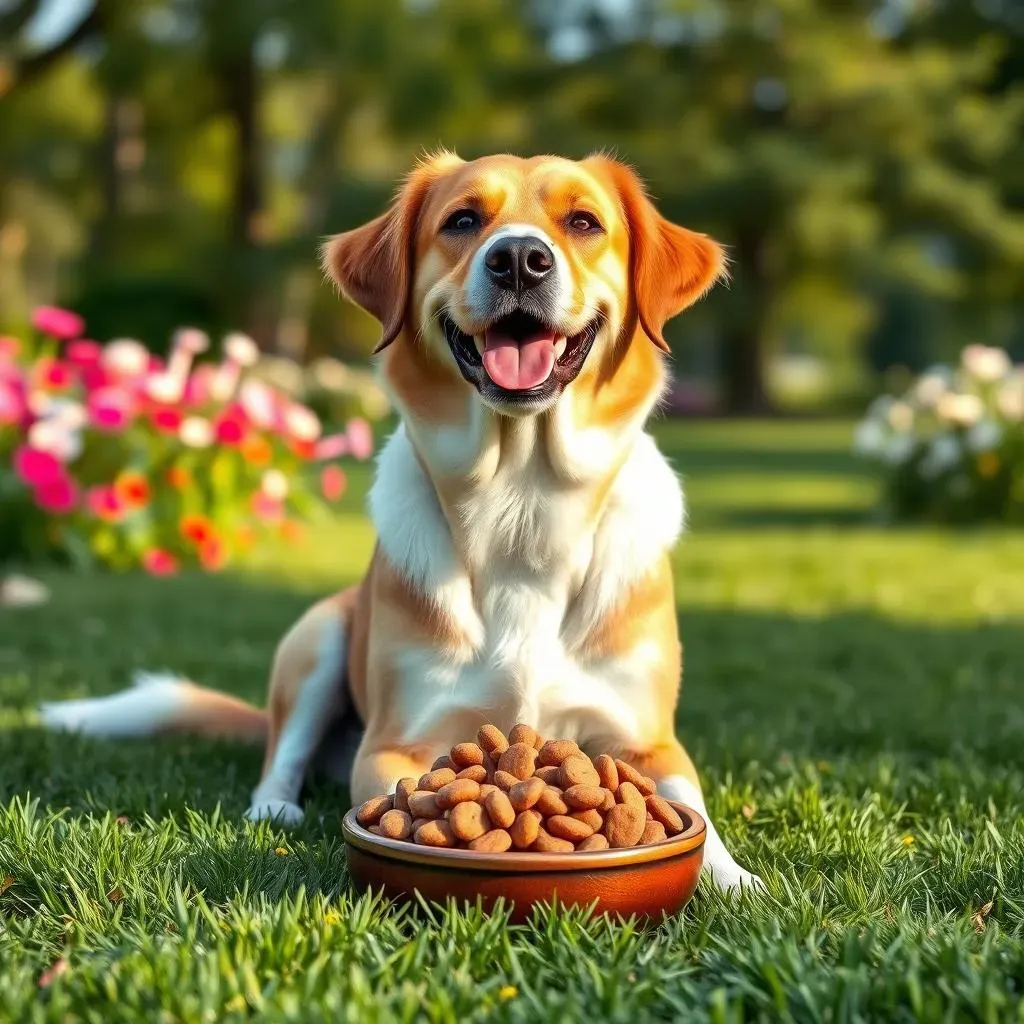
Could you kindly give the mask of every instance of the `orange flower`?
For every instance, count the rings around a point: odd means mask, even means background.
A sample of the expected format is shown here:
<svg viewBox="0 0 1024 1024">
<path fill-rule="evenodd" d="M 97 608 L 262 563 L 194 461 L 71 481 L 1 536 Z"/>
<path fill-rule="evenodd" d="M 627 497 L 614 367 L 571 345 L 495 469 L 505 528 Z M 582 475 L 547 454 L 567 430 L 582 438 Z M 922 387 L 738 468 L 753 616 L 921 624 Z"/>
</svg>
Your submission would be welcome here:
<svg viewBox="0 0 1024 1024">
<path fill-rule="evenodd" d="M 216 572 L 223 568 L 227 561 L 227 549 L 217 534 L 213 534 L 199 544 L 199 560 L 203 569 L 208 572 Z"/>
<path fill-rule="evenodd" d="M 192 475 L 187 469 L 181 466 L 171 466 L 167 471 L 167 481 L 175 490 L 182 490 L 188 487 L 192 481 Z"/>
<path fill-rule="evenodd" d="M 299 543 L 304 539 L 305 533 L 303 524 L 297 520 L 289 519 L 284 519 L 280 524 L 279 529 L 280 535 L 283 540 L 289 543 Z"/>
<path fill-rule="evenodd" d="M 150 486 L 145 476 L 137 471 L 126 471 L 119 474 L 114 483 L 114 492 L 125 508 L 131 510 L 143 508 L 149 504 L 151 493 Z"/>
<path fill-rule="evenodd" d="M 209 541 L 217 539 L 216 531 L 212 522 L 205 516 L 198 514 L 187 514 L 180 519 L 179 528 L 181 534 L 184 539 L 200 547 Z"/>
<path fill-rule="evenodd" d="M 258 434 L 253 433 L 246 437 L 241 447 L 241 452 L 245 461 L 256 467 L 265 467 L 271 462 L 273 455 L 272 447 L 267 440 Z"/>
<path fill-rule="evenodd" d="M 246 523 L 237 528 L 235 535 L 235 540 L 237 545 L 242 551 L 252 547 L 256 540 L 256 534 L 254 529 Z"/>
</svg>

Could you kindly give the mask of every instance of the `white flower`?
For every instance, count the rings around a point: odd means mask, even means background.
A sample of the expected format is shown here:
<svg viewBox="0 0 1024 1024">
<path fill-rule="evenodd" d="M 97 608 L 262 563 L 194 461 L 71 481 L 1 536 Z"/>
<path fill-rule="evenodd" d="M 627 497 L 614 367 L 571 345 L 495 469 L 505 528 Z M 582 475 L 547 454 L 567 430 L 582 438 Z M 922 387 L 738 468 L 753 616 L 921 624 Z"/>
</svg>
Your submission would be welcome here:
<svg viewBox="0 0 1024 1024">
<path fill-rule="evenodd" d="M 894 430 L 901 433 L 909 431 L 913 427 L 914 412 L 911 406 L 905 402 L 897 401 L 892 404 L 889 408 L 887 418 L 890 425 Z"/>
<path fill-rule="evenodd" d="M 884 461 L 891 465 L 900 465 L 906 462 L 913 455 L 917 443 L 915 437 L 908 432 L 891 437 L 882 454 Z"/>
<path fill-rule="evenodd" d="M 978 344 L 974 344 L 966 347 L 962 352 L 961 359 L 964 369 L 979 381 L 990 382 L 1000 380 L 1009 372 L 1011 365 L 1009 358 L 1004 350 L 994 347 L 990 347 Z"/>
<path fill-rule="evenodd" d="M 1024 372 L 1019 371 L 1000 388 L 996 398 L 996 404 L 1001 414 L 1008 420 L 1012 422 L 1021 422 L 1024 418 Z"/>
<path fill-rule="evenodd" d="M 26 398 L 26 403 L 30 411 L 38 418 L 48 417 L 53 406 L 57 399 L 49 393 L 41 390 L 29 392 Z"/>
<path fill-rule="evenodd" d="M 209 348 L 209 337 L 205 332 L 195 328 L 181 328 L 173 334 L 172 347 L 176 350 L 182 350 L 194 355 L 200 354 Z"/>
<path fill-rule="evenodd" d="M 52 398 L 45 411 L 46 418 L 58 422 L 66 428 L 76 430 L 84 427 L 88 419 L 88 414 L 83 404 L 72 399 L 64 398 Z"/>
<path fill-rule="evenodd" d="M 886 434 L 881 424 L 874 419 L 865 419 L 859 423 L 855 429 L 852 448 L 855 454 L 864 457 L 872 457 L 882 453 L 886 440 Z"/>
<path fill-rule="evenodd" d="M 920 465 L 922 475 L 926 478 L 932 478 L 936 477 L 957 463 L 961 456 L 961 449 L 957 437 L 953 434 L 941 434 L 933 438 L 928 452 Z"/>
<path fill-rule="evenodd" d="M 967 432 L 965 440 L 966 447 L 972 452 L 977 453 L 993 450 L 999 445 L 1003 435 L 1003 430 L 999 423 L 991 419 L 978 420 Z"/>
<path fill-rule="evenodd" d="M 28 429 L 27 440 L 31 447 L 51 454 L 64 463 L 71 463 L 81 454 L 83 447 L 82 435 L 77 429 L 71 428 L 55 419 L 39 420 Z"/>
<path fill-rule="evenodd" d="M 916 383 L 913 389 L 913 397 L 922 408 L 933 408 L 942 397 L 949 389 L 952 375 L 948 373 L 944 374 L 928 371 Z"/>
<path fill-rule="evenodd" d="M 146 348 L 138 341 L 131 339 L 119 339 L 109 343 L 104 347 L 101 360 L 103 366 L 119 376 L 128 378 L 139 376 L 145 372 L 149 365 L 150 357 Z"/>
<path fill-rule="evenodd" d="M 236 332 L 226 336 L 223 343 L 224 350 L 229 359 L 243 367 L 247 367 L 255 365 L 259 358 L 259 349 L 253 339 L 244 334 Z"/>
<path fill-rule="evenodd" d="M 281 502 L 287 496 L 289 489 L 288 479 L 281 470 L 271 469 L 263 473 L 261 488 L 266 496 Z"/>
<path fill-rule="evenodd" d="M 882 395 L 875 399 L 870 405 L 866 413 L 866 419 L 876 419 L 883 420 L 887 418 L 890 409 L 895 401 L 890 395 Z"/>
<path fill-rule="evenodd" d="M 257 426 L 263 429 L 271 429 L 275 422 L 275 407 L 273 390 L 266 384 L 258 379 L 247 379 L 241 386 L 239 394 L 239 400 L 248 418 Z"/>
<path fill-rule="evenodd" d="M 944 395 L 939 401 L 937 407 L 938 416 L 942 419 L 959 426 L 970 426 L 977 422 L 982 416 L 984 409 L 982 401 L 978 396 L 971 394 L 960 394 L 951 392 Z"/>
<path fill-rule="evenodd" d="M 206 448 L 213 442 L 213 430 L 209 421 L 202 417 L 190 416 L 183 421 L 179 429 L 179 438 L 186 446 L 196 448 Z"/>
<path fill-rule="evenodd" d="M 311 442 L 317 440 L 321 432 L 321 425 L 315 413 L 306 407 L 296 403 L 292 403 L 288 407 L 285 414 L 285 424 L 287 431 L 295 440 Z"/>
<path fill-rule="evenodd" d="M 155 402 L 162 404 L 174 404 L 181 399 L 184 388 L 184 380 L 171 373 L 150 374 L 145 383 L 145 390 L 148 397 Z"/>
</svg>

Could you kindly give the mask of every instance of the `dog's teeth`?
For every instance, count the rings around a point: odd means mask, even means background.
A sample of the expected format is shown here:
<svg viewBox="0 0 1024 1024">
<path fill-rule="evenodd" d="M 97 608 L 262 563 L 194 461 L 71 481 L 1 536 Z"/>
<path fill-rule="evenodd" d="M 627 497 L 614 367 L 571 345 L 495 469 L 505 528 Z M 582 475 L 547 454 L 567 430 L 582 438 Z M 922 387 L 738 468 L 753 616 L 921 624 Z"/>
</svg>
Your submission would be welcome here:
<svg viewBox="0 0 1024 1024">
<path fill-rule="evenodd" d="M 556 341 L 554 348 L 555 350 L 556 359 L 561 357 L 565 351 L 567 344 L 567 339 L 563 337 Z"/>
</svg>

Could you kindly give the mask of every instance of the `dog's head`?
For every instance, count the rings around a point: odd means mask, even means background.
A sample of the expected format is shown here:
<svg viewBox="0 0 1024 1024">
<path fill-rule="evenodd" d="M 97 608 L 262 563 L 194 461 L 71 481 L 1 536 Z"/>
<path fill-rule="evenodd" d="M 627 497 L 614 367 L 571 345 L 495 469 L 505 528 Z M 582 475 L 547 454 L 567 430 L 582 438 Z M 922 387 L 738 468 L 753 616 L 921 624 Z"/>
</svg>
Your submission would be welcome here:
<svg viewBox="0 0 1024 1024">
<path fill-rule="evenodd" d="M 611 417 L 654 402 L 665 380 L 660 353 L 668 350 L 662 334 L 665 322 L 698 299 L 723 272 L 723 252 L 710 238 L 666 221 L 654 208 L 631 169 L 600 155 L 578 162 L 549 156 L 526 159 L 504 155 L 467 162 L 444 152 L 423 161 L 409 176 L 390 210 L 370 223 L 335 237 L 324 247 L 324 264 L 345 294 L 381 321 L 383 332 L 377 352 L 390 347 L 385 372 L 399 399 L 422 416 L 462 398 L 470 388 L 489 409 L 506 416 L 532 416 L 553 407 L 567 390 L 602 401 Z"/>
</svg>

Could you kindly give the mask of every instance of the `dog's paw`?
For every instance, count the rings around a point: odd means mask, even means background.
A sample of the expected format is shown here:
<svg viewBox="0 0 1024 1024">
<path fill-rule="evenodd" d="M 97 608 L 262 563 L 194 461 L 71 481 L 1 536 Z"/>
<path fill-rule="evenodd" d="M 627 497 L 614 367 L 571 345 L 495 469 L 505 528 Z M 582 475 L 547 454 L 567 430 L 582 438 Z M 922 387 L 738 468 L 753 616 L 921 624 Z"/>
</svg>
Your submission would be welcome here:
<svg viewBox="0 0 1024 1024">
<path fill-rule="evenodd" d="M 713 882 L 720 890 L 727 893 L 754 892 L 767 892 L 767 887 L 760 877 L 732 863 L 731 865 L 712 865 L 709 870 Z"/>
<path fill-rule="evenodd" d="M 284 800 L 263 800 L 253 804 L 245 813 L 245 819 L 252 821 L 268 820 L 280 825 L 288 827 L 298 825 L 304 819 L 304 810 L 298 805 Z"/>
</svg>

